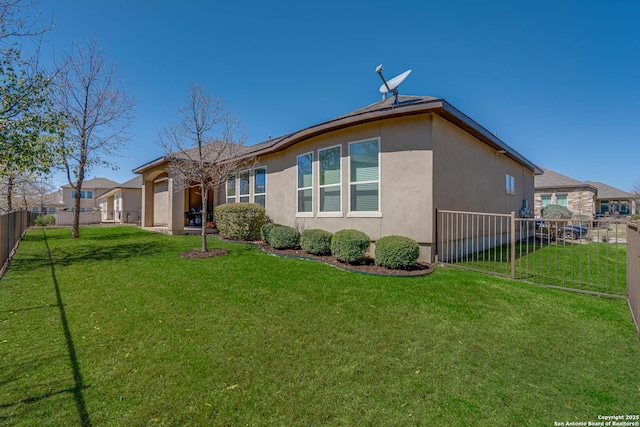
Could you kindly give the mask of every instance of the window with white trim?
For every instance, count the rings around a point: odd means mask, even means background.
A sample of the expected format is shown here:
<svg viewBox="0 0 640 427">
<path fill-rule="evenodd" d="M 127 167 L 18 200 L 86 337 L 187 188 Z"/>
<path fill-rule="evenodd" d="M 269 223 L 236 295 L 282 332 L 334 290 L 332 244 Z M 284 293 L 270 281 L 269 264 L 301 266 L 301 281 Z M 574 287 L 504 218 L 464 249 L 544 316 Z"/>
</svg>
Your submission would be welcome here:
<svg viewBox="0 0 640 427">
<path fill-rule="evenodd" d="M 551 204 L 552 198 L 552 196 L 550 195 L 541 195 L 541 208 L 543 209 L 547 206 Z"/>
<path fill-rule="evenodd" d="M 319 212 L 341 212 L 341 146 L 336 146 L 318 151 L 319 163 Z"/>
<path fill-rule="evenodd" d="M 226 189 L 226 203 L 235 203 L 236 201 L 236 180 L 235 176 L 229 176 L 227 180 Z"/>
<path fill-rule="evenodd" d="M 506 174 L 506 193 L 508 194 L 515 195 L 515 179 L 512 175 Z"/>
<path fill-rule="evenodd" d="M 239 177 L 238 181 L 239 185 L 238 191 L 239 195 L 239 202 L 244 203 L 248 203 L 250 200 L 250 171 L 245 171 L 240 173 L 239 172 Z"/>
<path fill-rule="evenodd" d="M 350 212 L 378 212 L 380 208 L 379 197 L 379 155 L 380 143 L 379 139 L 374 139 L 358 142 L 353 142 L 349 144 L 350 179 Z"/>
<path fill-rule="evenodd" d="M 262 167 L 254 169 L 254 203 L 259 204 L 266 208 L 266 167 Z"/>
<path fill-rule="evenodd" d="M 297 156 L 297 213 L 313 213 L 313 174 L 312 169 L 313 163 L 313 153 L 312 152 Z"/>
</svg>

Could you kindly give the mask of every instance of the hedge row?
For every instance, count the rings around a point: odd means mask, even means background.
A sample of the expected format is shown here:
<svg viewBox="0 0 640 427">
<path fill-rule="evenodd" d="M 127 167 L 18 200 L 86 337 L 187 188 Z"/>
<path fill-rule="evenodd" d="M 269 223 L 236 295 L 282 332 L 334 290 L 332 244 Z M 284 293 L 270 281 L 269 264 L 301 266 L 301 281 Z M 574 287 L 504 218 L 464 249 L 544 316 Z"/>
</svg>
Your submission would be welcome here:
<svg viewBox="0 0 640 427">
<path fill-rule="evenodd" d="M 364 261 L 370 245 L 370 238 L 364 233 L 358 230 L 350 229 L 341 230 L 333 234 L 327 231 L 318 229 L 307 229 L 300 233 L 291 227 L 274 224 L 265 224 L 261 229 L 261 237 L 275 249 L 286 249 L 298 247 L 310 254 L 321 255 L 333 254 L 337 260 L 342 262 L 355 264 Z M 407 269 L 414 265 L 418 258 L 420 250 L 416 241 L 407 237 L 399 236 L 387 236 L 380 239 L 376 242 L 374 261 L 376 265 L 392 269 Z"/>
</svg>

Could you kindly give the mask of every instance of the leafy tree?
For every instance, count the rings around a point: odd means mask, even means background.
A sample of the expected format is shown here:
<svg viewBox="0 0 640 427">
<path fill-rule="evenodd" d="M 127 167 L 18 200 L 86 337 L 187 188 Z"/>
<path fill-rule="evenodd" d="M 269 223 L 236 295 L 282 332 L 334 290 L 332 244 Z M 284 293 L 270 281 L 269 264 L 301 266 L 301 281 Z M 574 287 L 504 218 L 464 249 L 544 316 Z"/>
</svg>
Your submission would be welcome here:
<svg viewBox="0 0 640 427">
<path fill-rule="evenodd" d="M 87 172 L 95 165 L 103 165 L 118 168 L 107 159 L 118 152 L 130 137 L 127 131 L 133 118 L 134 100 L 124 87 L 116 66 L 109 63 L 107 57 L 94 39 L 87 46 L 76 46 L 62 59 L 55 98 L 57 108 L 63 114 L 65 129 L 59 148 L 62 153 L 62 164 L 69 183 L 75 191 L 74 214 L 72 237 L 79 238 L 80 198 L 82 186 Z"/>
<path fill-rule="evenodd" d="M 245 133 L 238 119 L 225 108 L 222 100 L 214 97 L 202 87 L 192 84 L 188 90 L 185 106 L 179 109 L 181 120 L 170 125 L 159 132 L 159 143 L 165 151 L 165 157 L 169 162 L 169 170 L 175 180 L 177 188 L 197 188 L 202 196 L 202 233 L 202 251 L 207 252 L 206 231 L 209 191 L 214 191 L 224 184 L 229 176 L 235 175 L 238 171 L 251 167 L 255 162 L 255 156 L 246 156 Z"/>
<path fill-rule="evenodd" d="M 38 66 L 37 53 L 28 60 L 24 59 L 19 42 L 30 39 L 47 31 L 49 26 L 36 27 L 35 22 L 22 16 L 25 10 L 32 9 L 36 2 L 28 0 L 0 0 L 0 178 L 7 177 L 26 172 L 48 172 L 51 168 L 55 158 L 53 143 L 61 129 L 59 117 L 55 111 L 50 96 L 52 88 L 52 79 Z"/>
</svg>

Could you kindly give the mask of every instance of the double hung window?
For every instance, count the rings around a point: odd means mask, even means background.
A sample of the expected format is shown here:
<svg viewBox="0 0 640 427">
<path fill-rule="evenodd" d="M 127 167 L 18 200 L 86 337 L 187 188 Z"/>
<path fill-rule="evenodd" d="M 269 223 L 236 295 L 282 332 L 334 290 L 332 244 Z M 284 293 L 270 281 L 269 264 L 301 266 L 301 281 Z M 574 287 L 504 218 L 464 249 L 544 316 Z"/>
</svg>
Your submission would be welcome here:
<svg viewBox="0 0 640 427">
<path fill-rule="evenodd" d="M 313 210 L 313 153 L 310 152 L 297 157 L 297 212 L 300 214 L 312 214 Z"/>
<path fill-rule="evenodd" d="M 266 208 L 266 167 L 262 167 L 254 169 L 254 203 L 259 204 Z"/>
<path fill-rule="evenodd" d="M 349 143 L 350 172 L 350 212 L 380 212 L 379 193 L 379 150 L 380 148 L 379 139 L 373 139 L 364 141 Z"/>
<path fill-rule="evenodd" d="M 319 161 L 319 212 L 341 212 L 341 145 L 329 148 L 318 151 Z"/>
</svg>

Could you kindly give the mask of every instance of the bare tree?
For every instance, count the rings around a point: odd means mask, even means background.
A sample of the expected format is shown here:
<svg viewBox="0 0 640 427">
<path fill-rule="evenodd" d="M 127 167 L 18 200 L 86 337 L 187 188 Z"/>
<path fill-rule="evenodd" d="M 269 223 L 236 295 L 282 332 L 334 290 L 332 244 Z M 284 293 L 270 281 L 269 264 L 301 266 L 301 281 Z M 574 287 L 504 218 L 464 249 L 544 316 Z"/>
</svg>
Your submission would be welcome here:
<svg viewBox="0 0 640 427">
<path fill-rule="evenodd" d="M 185 106 L 179 109 L 181 120 L 159 131 L 159 143 L 165 151 L 165 157 L 169 162 L 169 170 L 174 177 L 177 189 L 197 188 L 202 196 L 201 216 L 202 232 L 202 251 L 207 252 L 206 229 L 208 210 L 209 191 L 215 191 L 226 182 L 229 176 L 235 175 L 239 170 L 249 167 L 255 162 L 255 157 L 245 155 L 248 149 L 244 146 L 246 135 L 238 119 L 225 108 L 222 100 L 213 96 L 199 85 L 192 84 L 188 90 Z"/>
<path fill-rule="evenodd" d="M 74 215 L 72 230 L 72 237 L 79 238 L 79 227 L 81 192 L 86 173 L 95 165 L 118 166 L 109 162 L 107 158 L 116 154 L 130 137 L 127 130 L 133 118 L 134 100 L 123 86 L 116 66 L 109 63 L 107 57 L 94 39 L 85 46 L 74 47 L 64 58 L 60 67 L 60 75 L 57 87 L 56 103 L 65 120 L 65 133 L 60 142 L 63 153 L 62 160 L 69 184 L 75 190 Z"/>
</svg>

